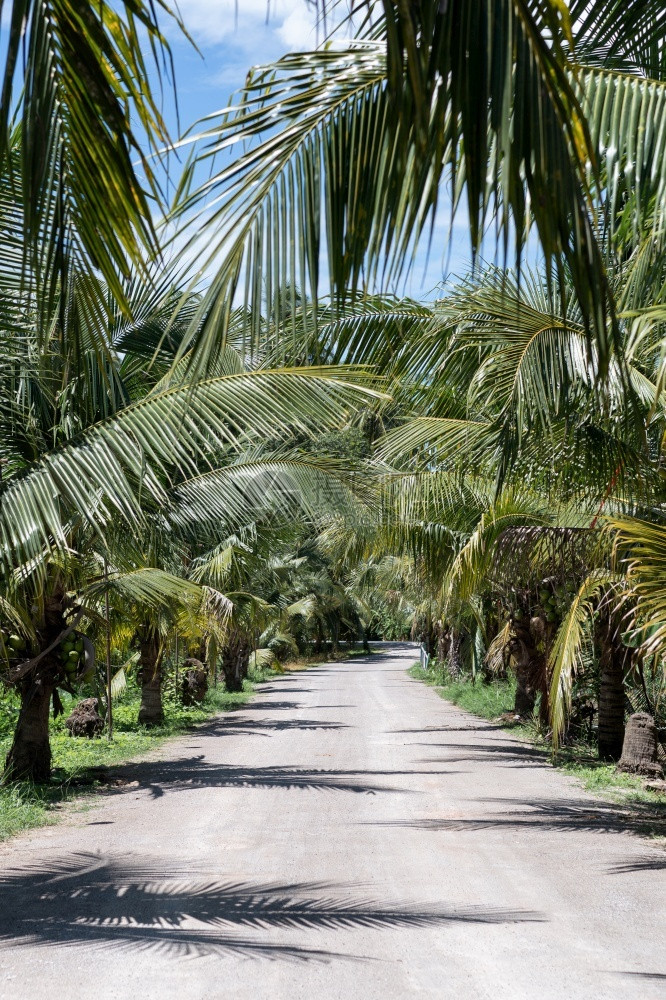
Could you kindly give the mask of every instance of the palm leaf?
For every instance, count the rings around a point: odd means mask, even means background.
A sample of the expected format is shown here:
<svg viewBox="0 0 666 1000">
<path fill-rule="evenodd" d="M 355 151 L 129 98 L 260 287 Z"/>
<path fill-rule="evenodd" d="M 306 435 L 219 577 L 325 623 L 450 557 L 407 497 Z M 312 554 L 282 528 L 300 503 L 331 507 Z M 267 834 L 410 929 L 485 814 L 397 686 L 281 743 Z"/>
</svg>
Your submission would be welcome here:
<svg viewBox="0 0 666 1000">
<path fill-rule="evenodd" d="M 657 653 L 664 648 L 666 640 L 666 527 L 661 523 L 652 523 L 636 518 L 609 518 L 608 528 L 614 539 L 614 552 L 618 567 L 626 574 L 626 579 L 632 597 L 635 601 L 634 624 L 642 629 L 646 639 L 642 644 L 642 653 L 647 654 Z"/>
<path fill-rule="evenodd" d="M 571 705 L 572 688 L 575 675 L 584 669 L 583 651 L 588 638 L 588 633 L 596 599 L 601 592 L 618 582 L 618 576 L 606 569 L 600 568 L 592 571 L 582 582 L 558 629 L 549 658 L 549 668 L 551 672 L 550 693 L 550 715 L 553 748 L 557 749 Z"/>
<path fill-rule="evenodd" d="M 25 260 L 29 267 L 45 240 L 52 246 L 58 271 L 67 252 L 64 242 L 75 229 L 87 259 L 99 267 L 120 303 L 124 300 L 119 275 L 127 272 L 127 259 L 142 268 L 146 249 L 153 253 L 156 247 L 148 196 L 158 196 L 159 188 L 154 163 L 145 151 L 145 140 L 154 152 L 168 141 L 166 127 L 148 80 L 156 72 L 159 83 L 171 74 L 170 51 L 158 23 L 158 12 L 172 19 L 175 11 L 163 0 L 127 0 L 119 6 L 87 0 L 59 0 L 46 4 L 33 0 L 14 0 L 2 7 L 8 23 L 2 72 L 2 97 L 0 105 L 0 165 L 5 160 L 10 146 L 11 116 L 18 106 L 23 135 L 22 188 L 23 192 Z M 18 81 L 21 97 L 14 96 Z M 133 160 L 139 160 L 141 177 Z"/>
<path fill-rule="evenodd" d="M 177 603 L 185 603 L 201 600 L 202 594 L 201 588 L 195 583 L 155 567 L 146 566 L 127 571 L 110 572 L 107 578 L 92 581 L 85 586 L 80 595 L 84 603 L 98 602 L 106 594 L 119 599 L 122 605 L 138 606 L 153 609 L 161 608 Z"/>
<path fill-rule="evenodd" d="M 166 500 L 164 477 L 179 471 L 178 477 L 199 472 L 198 462 L 212 463 L 223 450 L 239 451 L 262 439 L 276 441 L 298 432 L 305 434 L 342 422 L 362 400 L 375 399 L 380 395 L 371 383 L 355 385 L 350 376 L 363 381 L 363 373 L 356 370 L 297 369 L 236 374 L 185 385 L 169 386 L 131 405 L 117 415 L 87 429 L 74 440 L 49 453 L 5 484 L 0 513 L 0 542 L 5 561 L 24 561 L 52 545 L 67 546 L 63 524 L 72 512 L 97 529 L 118 515 L 131 525 L 142 520 L 141 502 L 162 505 Z"/>
</svg>

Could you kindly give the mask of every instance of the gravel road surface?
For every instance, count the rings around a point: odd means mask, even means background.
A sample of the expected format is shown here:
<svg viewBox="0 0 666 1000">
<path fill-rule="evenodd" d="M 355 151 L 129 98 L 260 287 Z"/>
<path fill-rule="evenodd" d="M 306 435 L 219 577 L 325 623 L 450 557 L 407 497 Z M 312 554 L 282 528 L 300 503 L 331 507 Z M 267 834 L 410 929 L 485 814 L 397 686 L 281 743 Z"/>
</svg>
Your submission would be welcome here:
<svg viewBox="0 0 666 1000">
<path fill-rule="evenodd" d="M 552 770 L 539 755 L 497 727 L 459 711 L 405 673 L 416 652 L 405 644 L 366 659 L 330 664 L 265 683 L 250 705 L 164 747 L 146 763 L 118 768 L 123 783 L 88 810 L 71 811 L 64 823 L 21 836 L 0 848 L 0 997 L 4 1000 L 306 1000 L 455 1000 L 655 1000 L 666 996 L 666 854 L 637 835 L 634 821 L 581 791 L 574 780 Z"/>
</svg>

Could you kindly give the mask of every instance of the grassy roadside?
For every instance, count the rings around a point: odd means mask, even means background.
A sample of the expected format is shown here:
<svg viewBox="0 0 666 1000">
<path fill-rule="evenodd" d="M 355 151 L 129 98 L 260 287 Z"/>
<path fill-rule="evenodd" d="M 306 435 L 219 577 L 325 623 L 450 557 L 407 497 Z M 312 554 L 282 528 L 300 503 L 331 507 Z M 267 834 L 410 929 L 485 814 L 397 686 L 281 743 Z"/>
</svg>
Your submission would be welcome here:
<svg viewBox="0 0 666 1000">
<path fill-rule="evenodd" d="M 51 721 L 51 745 L 53 757 L 53 775 L 50 784 L 37 786 L 25 783 L 0 788 L 0 841 L 24 830 L 57 822 L 66 804 L 78 798 L 83 805 L 99 785 L 99 769 L 137 758 L 158 747 L 168 739 L 183 733 L 216 715 L 239 708 L 251 698 L 257 684 L 277 675 L 273 670 L 253 673 L 244 683 L 244 691 L 237 693 L 228 693 L 221 687 L 210 690 L 201 706 L 185 708 L 172 698 L 164 698 L 165 717 L 163 725 L 150 729 L 136 726 L 140 697 L 138 688 L 129 689 L 114 704 L 114 738 L 111 743 L 104 737 L 95 740 L 71 739 L 64 726 L 64 717 Z M 4 759 L 10 747 L 17 705 L 14 711 L 8 710 L 0 720 L 0 763 Z M 306 669 L 313 663 L 289 664 L 289 668 Z"/>
<path fill-rule="evenodd" d="M 606 800 L 630 806 L 652 806 L 658 820 L 666 821 L 666 795 L 646 788 L 641 778 L 617 772 L 615 766 L 595 759 L 593 747 L 585 743 L 564 747 L 554 757 L 549 743 L 540 733 L 532 721 L 505 725 L 508 730 L 532 743 L 558 769 L 576 778 L 585 789 Z M 441 697 L 477 716 L 493 721 L 512 710 L 515 691 L 514 679 L 487 684 L 464 681 L 452 682 L 445 673 L 437 669 L 424 671 L 417 662 L 408 671 L 411 676 L 433 687 Z"/>
</svg>

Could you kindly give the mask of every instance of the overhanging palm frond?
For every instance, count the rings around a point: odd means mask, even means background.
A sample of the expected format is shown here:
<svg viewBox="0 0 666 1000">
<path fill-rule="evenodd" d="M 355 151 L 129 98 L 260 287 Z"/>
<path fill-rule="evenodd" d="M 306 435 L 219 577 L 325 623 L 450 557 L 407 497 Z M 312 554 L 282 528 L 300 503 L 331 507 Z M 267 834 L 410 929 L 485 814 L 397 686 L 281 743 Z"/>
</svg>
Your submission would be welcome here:
<svg viewBox="0 0 666 1000">
<path fill-rule="evenodd" d="M 54 544 L 67 546 L 63 524 L 74 514 L 96 528 L 118 515 L 131 525 L 141 519 L 141 503 L 166 503 L 165 479 L 177 472 L 177 478 L 198 473 L 202 461 L 212 465 L 219 453 L 242 450 L 262 439 L 276 442 L 296 432 L 308 435 L 344 421 L 360 402 L 381 396 L 361 371 L 348 369 L 316 369 L 246 372 L 168 388 L 127 407 L 117 415 L 87 429 L 69 443 L 49 453 L 7 482 L 1 494 L 0 541 L 5 562 L 25 561 Z"/>
<path fill-rule="evenodd" d="M 575 51 L 579 61 L 586 62 L 594 60 L 605 66 L 617 65 L 621 68 L 642 72 L 645 76 L 659 79 L 664 77 L 664 64 L 666 28 L 666 12 L 660 0 L 639 0 L 635 3 L 622 0 L 572 0 L 569 9 Z"/>
<path fill-rule="evenodd" d="M 172 493 L 171 521 L 178 527 L 212 524 L 219 531 L 225 532 L 240 524 L 267 516 L 278 517 L 298 515 L 316 521 L 327 515 L 336 514 L 344 516 L 350 525 L 374 499 L 366 477 L 359 477 L 357 473 L 335 463 L 310 460 L 303 456 L 284 457 L 267 455 L 236 461 L 224 467 L 189 479 L 179 484 Z"/>
<path fill-rule="evenodd" d="M 200 601 L 202 597 L 202 590 L 196 583 L 158 568 L 148 566 L 126 571 L 109 572 L 108 578 L 92 581 L 81 591 L 80 598 L 86 605 L 99 600 L 106 594 L 120 599 L 122 605 L 138 606 L 153 609 L 190 601 Z"/>
<path fill-rule="evenodd" d="M 215 237 L 203 267 L 217 271 L 201 313 L 206 319 L 199 345 L 204 358 L 239 280 L 246 280 L 246 301 L 257 321 L 264 305 L 273 316 L 284 311 L 289 289 L 302 288 L 316 301 L 319 291 L 319 258 L 325 246 L 330 284 L 336 297 L 354 296 L 360 282 L 395 277 L 409 267 L 418 238 L 434 217 L 447 168 L 453 173 L 453 209 L 461 191 L 466 192 L 473 248 L 479 249 L 486 216 L 496 210 L 507 241 L 512 218 L 518 254 L 531 220 L 535 222 L 547 258 L 567 261 L 587 328 L 593 327 L 602 366 L 606 364 L 609 298 L 590 208 L 588 167 L 596 161 L 581 104 L 572 87 L 560 46 L 561 28 L 554 3 L 550 42 L 546 41 L 529 0 L 481 5 L 456 0 L 445 5 L 421 4 L 407 14 L 394 4 L 385 3 L 385 36 L 356 41 L 347 51 L 329 49 L 286 57 L 274 66 L 254 71 L 237 103 L 201 133 L 202 151 L 194 163 L 220 155 L 238 143 L 264 138 L 192 195 L 187 182 L 177 211 L 182 213 L 209 197 L 195 224 L 198 230 L 203 219 Z M 412 29 L 420 39 L 418 56 L 409 46 Z M 468 47 L 455 39 L 475 39 Z"/>
<path fill-rule="evenodd" d="M 593 145 L 599 158 L 600 179 L 610 232 L 614 233 L 620 224 L 622 214 L 628 215 L 628 223 L 635 244 L 639 241 L 644 220 L 649 219 L 654 236 L 663 235 L 666 224 L 666 127 L 666 81 L 647 79 L 640 75 L 623 74 L 604 69 L 585 69 L 574 78 L 574 85 L 587 120 Z"/>
<path fill-rule="evenodd" d="M 618 582 L 618 576 L 606 569 L 600 568 L 592 571 L 581 583 L 558 629 L 549 658 L 549 666 L 551 673 L 550 696 L 550 717 L 553 747 L 557 750 L 571 705 L 572 688 L 575 674 L 583 669 L 583 651 L 587 641 L 589 645 L 589 632 L 595 601 L 602 592 Z"/>
<path fill-rule="evenodd" d="M 18 107 L 23 133 L 23 164 L 22 177 L 26 263 L 31 267 L 32 257 L 46 237 L 57 253 L 74 226 L 86 255 L 101 271 L 120 302 L 124 301 L 119 275 L 127 272 L 127 259 L 141 268 L 146 250 L 156 250 L 148 196 L 158 194 L 157 175 L 144 144 L 146 138 L 154 150 L 168 142 L 166 127 L 148 81 L 152 70 L 161 78 L 172 76 L 169 49 L 158 23 L 158 13 L 173 20 L 176 10 L 163 0 L 131 0 L 115 5 L 90 1 L 56 0 L 47 4 L 33 0 L 14 0 L 3 6 L 3 19 L 7 18 L 6 45 L 2 68 L 2 98 L 0 104 L 0 164 L 4 161 L 10 146 L 11 116 Z M 60 211 L 53 212 L 55 187 Z M 133 160 L 139 160 L 141 179 Z"/>
<path fill-rule="evenodd" d="M 421 452 L 420 462 L 424 465 L 434 462 L 445 462 L 451 459 L 464 460 L 473 468 L 475 461 L 486 459 L 496 450 L 499 430 L 491 421 L 442 417 L 416 416 L 407 419 L 402 425 L 390 431 L 380 444 L 379 455 L 381 459 L 395 462 L 409 459 L 415 453 Z"/>
<path fill-rule="evenodd" d="M 496 543 L 507 530 L 514 527 L 548 526 L 554 519 L 554 512 L 542 497 L 535 494 L 515 492 L 508 489 L 487 507 L 479 519 L 478 524 L 458 553 L 448 575 L 448 596 L 455 601 L 466 602 L 478 591 L 483 589 L 490 579 L 495 553 Z"/>
<path fill-rule="evenodd" d="M 607 524 L 614 539 L 614 553 L 619 569 L 624 570 L 628 587 L 636 602 L 633 625 L 639 626 L 645 637 L 641 647 L 645 655 L 663 650 L 666 640 L 666 526 L 662 523 L 652 523 L 636 518 L 610 519 Z"/>
</svg>

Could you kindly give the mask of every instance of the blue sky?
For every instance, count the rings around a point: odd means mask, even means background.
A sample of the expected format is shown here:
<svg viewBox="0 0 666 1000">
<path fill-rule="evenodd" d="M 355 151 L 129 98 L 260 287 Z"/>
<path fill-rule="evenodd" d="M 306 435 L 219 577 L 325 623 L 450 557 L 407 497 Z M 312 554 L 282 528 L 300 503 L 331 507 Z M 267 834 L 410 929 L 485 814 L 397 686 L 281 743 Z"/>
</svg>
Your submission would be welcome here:
<svg viewBox="0 0 666 1000">
<path fill-rule="evenodd" d="M 186 26 L 199 49 L 200 54 L 175 30 L 168 30 L 174 57 L 181 129 L 187 128 L 204 115 L 216 112 L 227 104 L 229 96 L 243 84 L 247 71 L 251 66 L 276 60 L 288 50 L 314 48 L 321 37 L 314 10 L 301 0 L 244 0 L 202 0 L 179 0 L 179 8 Z M 427 262 L 425 248 L 419 252 L 414 270 L 405 291 L 417 298 L 431 297 L 444 278 L 445 267 L 454 274 L 464 274 L 470 266 L 469 239 L 463 215 L 454 223 L 452 243 L 449 247 L 449 213 L 443 208 L 437 221 L 432 250 Z M 169 98 L 164 108 L 173 133 L 177 132 L 173 102 Z"/>
</svg>

